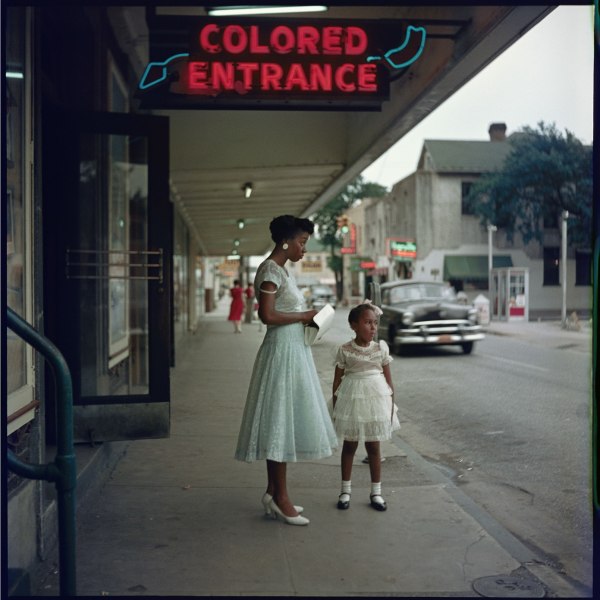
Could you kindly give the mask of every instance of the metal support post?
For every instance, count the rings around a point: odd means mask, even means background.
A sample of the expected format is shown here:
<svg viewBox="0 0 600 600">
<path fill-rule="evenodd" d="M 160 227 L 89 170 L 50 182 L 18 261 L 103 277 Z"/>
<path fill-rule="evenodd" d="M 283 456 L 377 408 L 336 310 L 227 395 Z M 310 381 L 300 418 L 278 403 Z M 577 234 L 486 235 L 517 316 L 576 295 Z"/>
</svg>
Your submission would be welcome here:
<svg viewBox="0 0 600 600">
<path fill-rule="evenodd" d="M 567 284 L 567 220 L 569 217 L 569 211 L 562 211 L 562 216 L 561 223 L 562 227 L 561 244 L 561 277 L 562 295 L 561 318 L 561 323 L 564 328 L 566 324 Z"/>
<path fill-rule="evenodd" d="M 491 304 L 492 284 L 492 280 L 493 258 L 493 251 L 492 234 L 497 231 L 497 227 L 494 225 L 488 223 L 487 227 L 488 235 L 488 295 L 490 298 L 490 302 Z"/>
</svg>

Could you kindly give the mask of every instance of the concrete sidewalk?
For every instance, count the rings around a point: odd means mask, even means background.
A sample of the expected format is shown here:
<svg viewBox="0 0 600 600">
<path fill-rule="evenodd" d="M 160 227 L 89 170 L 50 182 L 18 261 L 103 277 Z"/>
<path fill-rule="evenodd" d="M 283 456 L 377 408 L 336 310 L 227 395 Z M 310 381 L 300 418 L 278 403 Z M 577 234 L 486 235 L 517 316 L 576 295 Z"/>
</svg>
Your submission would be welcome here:
<svg viewBox="0 0 600 600">
<path fill-rule="evenodd" d="M 478 597 L 472 582 L 487 576 L 521 576 L 543 588 L 549 596 L 584 597 L 474 503 L 440 471 L 428 463 L 402 440 L 401 432 L 383 446 L 383 489 L 389 509 L 382 514 L 369 507 L 369 469 L 360 461 L 365 453 L 358 452 L 353 475 L 352 507 L 347 512 L 335 509 L 340 482 L 339 450 L 330 459 L 288 465 L 288 484 L 293 502 L 304 505 L 309 527 L 293 527 L 264 516 L 260 500 L 266 486 L 265 462 L 246 464 L 233 459 L 247 388 L 255 356 L 263 336 L 257 323 L 245 324 L 240 336 L 226 320 L 228 302 L 222 301 L 217 310 L 204 318 L 198 331 L 178 351 L 177 364 L 172 373 L 172 425 L 170 438 L 129 442 L 109 481 L 78 515 L 77 584 L 79 595 L 158 596 L 423 596 Z M 312 348 L 326 398 L 330 394 L 335 346 L 349 337 L 339 332 Z M 57 577 L 53 574 L 38 585 L 37 595 L 58 594 Z M 341 332 L 348 312 L 340 308 L 335 315 Z"/>
</svg>

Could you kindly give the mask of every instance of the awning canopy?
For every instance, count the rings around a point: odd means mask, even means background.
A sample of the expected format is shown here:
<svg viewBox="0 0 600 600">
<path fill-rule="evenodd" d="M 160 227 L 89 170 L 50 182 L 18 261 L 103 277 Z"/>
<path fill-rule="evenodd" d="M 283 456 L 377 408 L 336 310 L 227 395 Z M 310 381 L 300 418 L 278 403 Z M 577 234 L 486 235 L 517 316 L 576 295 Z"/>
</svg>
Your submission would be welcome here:
<svg viewBox="0 0 600 600">
<path fill-rule="evenodd" d="M 452 279 L 467 281 L 488 280 L 488 257 L 484 255 L 460 255 L 450 256 L 446 255 L 444 258 L 444 273 L 443 278 L 446 282 Z M 493 268 L 504 268 L 513 266 L 511 255 L 494 255 L 492 260 Z"/>
</svg>

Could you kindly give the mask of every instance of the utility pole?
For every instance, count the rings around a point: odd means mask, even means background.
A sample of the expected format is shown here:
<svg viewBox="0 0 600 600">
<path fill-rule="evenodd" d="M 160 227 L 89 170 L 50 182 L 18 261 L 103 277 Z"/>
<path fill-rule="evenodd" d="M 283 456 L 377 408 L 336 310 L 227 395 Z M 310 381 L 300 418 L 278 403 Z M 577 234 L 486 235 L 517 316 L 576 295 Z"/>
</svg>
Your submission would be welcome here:
<svg viewBox="0 0 600 600">
<path fill-rule="evenodd" d="M 569 217 L 569 212 L 563 209 L 561 222 L 562 226 L 561 245 L 561 272 L 562 296 L 561 319 L 562 328 L 566 326 L 566 311 L 567 289 L 567 221 Z"/>
<path fill-rule="evenodd" d="M 491 272 L 493 268 L 493 253 L 492 234 L 497 231 L 497 226 L 488 223 L 487 227 L 488 235 L 488 296 L 490 296 L 490 303 L 491 305 L 492 283 L 492 277 Z"/>
</svg>

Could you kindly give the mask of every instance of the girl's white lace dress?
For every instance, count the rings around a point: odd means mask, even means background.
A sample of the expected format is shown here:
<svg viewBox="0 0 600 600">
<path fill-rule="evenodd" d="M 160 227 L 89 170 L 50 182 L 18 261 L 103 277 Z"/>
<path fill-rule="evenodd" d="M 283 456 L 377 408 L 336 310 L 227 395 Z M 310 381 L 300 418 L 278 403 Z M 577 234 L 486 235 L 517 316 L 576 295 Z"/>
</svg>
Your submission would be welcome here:
<svg viewBox="0 0 600 600">
<path fill-rule="evenodd" d="M 337 400 L 333 412 L 333 419 L 336 432 L 340 440 L 357 441 L 381 441 L 390 439 L 393 431 L 400 429 L 400 424 L 397 415 L 397 408 L 393 403 L 392 392 L 383 374 L 383 366 L 388 364 L 393 360 L 389 352 L 389 348 L 385 341 L 372 342 L 366 347 L 359 346 L 352 340 L 339 347 L 336 357 L 336 365 L 344 370 L 344 375 L 336 391 Z"/>
<path fill-rule="evenodd" d="M 268 325 L 264 339 L 257 353 L 248 391 L 235 454 L 236 459 L 249 462 L 265 459 L 281 462 L 318 459 L 331 456 L 337 445 L 337 439 L 323 394 L 310 347 L 304 344 L 304 326 L 301 322 L 282 326 Z M 298 288 L 292 275 L 272 260 L 268 259 L 258 267 L 255 278 L 255 288 L 257 296 L 263 282 L 268 281 L 276 284 L 275 309 L 282 312 L 299 312 L 304 310 L 304 297 Z"/>
</svg>

